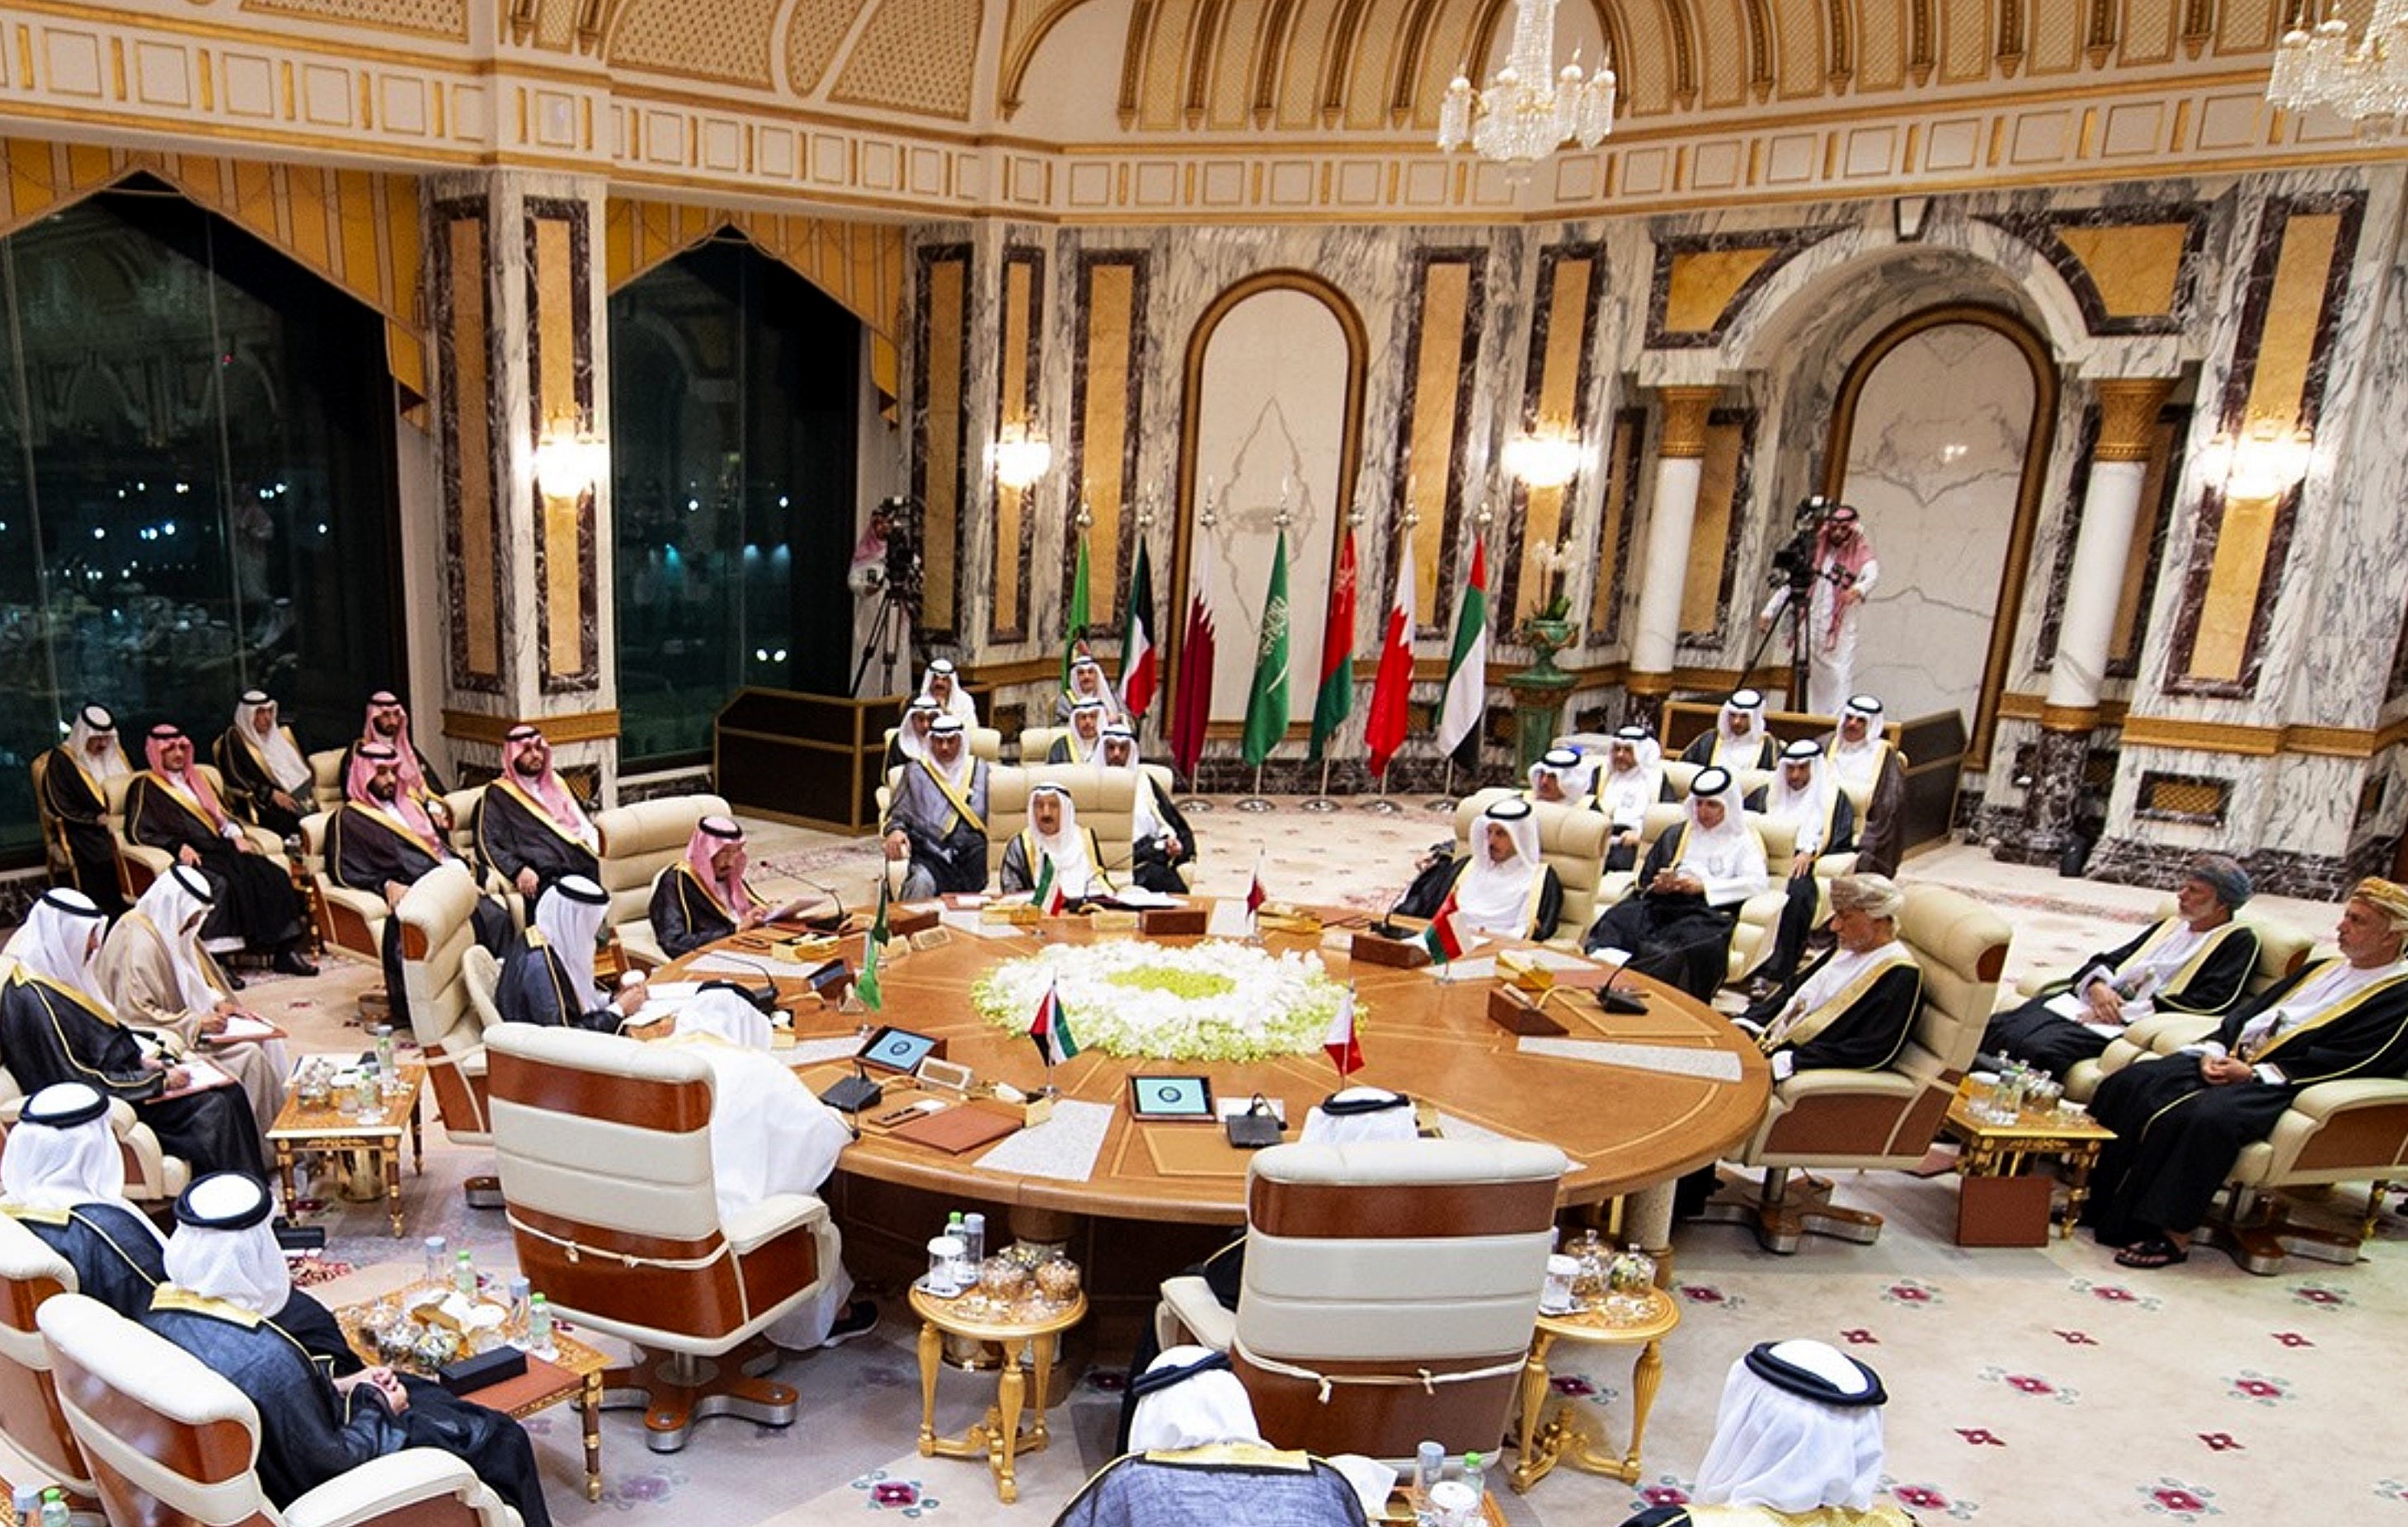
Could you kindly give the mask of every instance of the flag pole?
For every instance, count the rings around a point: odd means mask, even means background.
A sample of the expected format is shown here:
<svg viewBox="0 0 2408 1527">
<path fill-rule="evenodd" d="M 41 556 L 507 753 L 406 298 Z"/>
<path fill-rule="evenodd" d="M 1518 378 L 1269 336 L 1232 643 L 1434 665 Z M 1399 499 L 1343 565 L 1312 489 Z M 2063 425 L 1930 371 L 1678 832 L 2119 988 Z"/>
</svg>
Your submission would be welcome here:
<svg viewBox="0 0 2408 1527">
<path fill-rule="evenodd" d="M 1441 796 L 1426 803 L 1426 809 L 1434 813 L 1445 813 L 1454 811 L 1458 804 L 1454 792 L 1453 778 L 1455 770 L 1455 758 L 1449 753 L 1446 757 Z"/>
<path fill-rule="evenodd" d="M 1365 811 L 1384 816 L 1399 814 L 1404 809 L 1388 798 L 1388 781 L 1386 772 L 1383 768 L 1379 774 L 1379 790 L 1377 797 L 1362 806 Z"/>
<path fill-rule="evenodd" d="M 1265 766 L 1259 763 L 1254 765 L 1252 793 L 1235 803 L 1237 810 L 1251 813 L 1268 812 L 1274 806 L 1262 793 L 1262 778 Z"/>
<path fill-rule="evenodd" d="M 1321 763 L 1319 792 L 1313 797 L 1303 803 L 1301 807 L 1304 811 L 1316 814 L 1324 814 L 1340 810 L 1340 804 L 1328 796 L 1331 761 L 1325 756 Z"/>
</svg>

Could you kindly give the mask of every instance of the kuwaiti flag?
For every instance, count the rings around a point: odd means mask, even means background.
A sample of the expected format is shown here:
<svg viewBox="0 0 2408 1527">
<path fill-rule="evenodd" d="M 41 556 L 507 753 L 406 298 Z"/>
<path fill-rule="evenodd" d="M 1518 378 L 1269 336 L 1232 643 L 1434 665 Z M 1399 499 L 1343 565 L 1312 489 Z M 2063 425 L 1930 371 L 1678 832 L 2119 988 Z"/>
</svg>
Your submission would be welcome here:
<svg viewBox="0 0 2408 1527">
<path fill-rule="evenodd" d="M 1364 1060 L 1355 1026 L 1355 992 L 1350 982 L 1326 1033 L 1324 1046 L 1341 1077 L 1362 1068 Z"/>
<path fill-rule="evenodd" d="M 1080 1050 L 1060 1001 L 1056 985 L 1049 981 L 1048 990 L 1039 1005 L 1028 1033 L 1044 1064 L 1050 1067 L 1074 1057 Z"/>
<path fill-rule="evenodd" d="M 1394 597 L 1387 614 L 1377 672 L 1367 720 L 1368 765 L 1374 778 L 1383 776 L 1386 765 L 1406 739 L 1409 729 L 1409 703 L 1413 660 L 1415 571 L 1412 536 L 1405 535 L 1402 541 Z"/>
<path fill-rule="evenodd" d="M 1030 903 L 1048 916 L 1061 915 L 1067 906 L 1067 898 L 1062 889 L 1056 882 L 1054 864 L 1051 857 L 1040 849 L 1038 856 L 1040 863 L 1030 896 Z"/>
<path fill-rule="evenodd" d="M 1154 636 L 1155 622 L 1150 557 L 1145 541 L 1139 540 L 1123 632 L 1121 697 L 1123 708 L 1135 724 L 1149 713 L 1157 687 L 1157 661 Z"/>
<path fill-rule="evenodd" d="M 1458 611 L 1437 735 L 1439 753 L 1449 756 L 1478 730 L 1484 712 L 1487 644 L 1487 598 L 1484 545 L 1476 540 L 1471 572 Z"/>
<path fill-rule="evenodd" d="M 1457 904 L 1450 892 L 1425 932 L 1423 941 L 1434 963 L 1444 964 L 1460 956 L 1466 947 L 1460 927 Z"/>
<path fill-rule="evenodd" d="M 1216 638 L 1210 599 L 1211 556 L 1200 556 L 1190 561 L 1194 576 L 1190 606 L 1179 654 L 1168 738 L 1172 758 L 1182 775 L 1193 781 L 1203 749 L 1211 703 Z"/>
<path fill-rule="evenodd" d="M 1312 726 L 1308 757 L 1320 759 L 1328 739 L 1341 727 L 1351 713 L 1354 702 L 1353 669 L 1358 578 L 1354 535 L 1350 526 L 1343 540 L 1333 574 L 1326 620 L 1320 678 Z"/>
<path fill-rule="evenodd" d="M 879 971 L 882 953 L 891 935 L 889 926 L 889 888 L 885 876 L 880 877 L 880 892 L 875 919 L 866 936 L 862 967 L 854 984 L 855 995 L 865 1008 L 874 1011 L 882 1010 L 882 993 Z"/>
</svg>

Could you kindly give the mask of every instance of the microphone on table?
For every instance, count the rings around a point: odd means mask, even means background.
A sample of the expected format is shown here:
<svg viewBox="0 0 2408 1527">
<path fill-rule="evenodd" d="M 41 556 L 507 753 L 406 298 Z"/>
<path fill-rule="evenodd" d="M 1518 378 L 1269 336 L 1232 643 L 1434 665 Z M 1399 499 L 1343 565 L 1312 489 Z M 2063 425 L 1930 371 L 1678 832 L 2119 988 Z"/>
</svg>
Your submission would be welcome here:
<svg viewBox="0 0 2408 1527">
<path fill-rule="evenodd" d="M 776 1012 L 779 999 L 776 985 L 776 973 L 765 963 L 727 950 L 714 950 L 710 958 L 739 963 L 755 971 L 765 978 L 766 985 L 754 986 L 731 981 L 724 984 L 735 986 L 742 991 L 747 1000 L 766 1016 Z"/>
<path fill-rule="evenodd" d="M 856 1054 L 854 1058 L 854 1075 L 840 1078 L 820 1095 L 822 1103 L 848 1116 L 848 1125 L 855 1141 L 861 1138 L 856 1117 L 862 1109 L 878 1102 L 882 1095 L 882 1084 L 867 1078 L 863 1062 Z"/>
<path fill-rule="evenodd" d="M 1379 936 L 1393 940 L 1402 940 L 1412 936 L 1412 931 L 1397 923 L 1393 920 L 1405 902 L 1412 893 L 1412 886 L 1410 882 L 1405 890 L 1378 920 L 1368 924 L 1368 931 Z"/>
<path fill-rule="evenodd" d="M 1615 966 L 1606 984 L 1598 990 L 1596 999 L 1601 1010 L 1609 1013 L 1641 1014 L 1649 1010 L 1643 993 L 1617 992 L 1614 987 L 1629 967 L 1627 962 Z"/>
<path fill-rule="evenodd" d="M 832 920 L 825 917 L 812 917 L 796 919 L 802 925 L 820 932 L 841 933 L 847 917 L 845 905 L 839 893 L 831 887 L 799 875 L 790 875 L 788 878 L 819 892 L 835 904 L 836 910 Z"/>
</svg>

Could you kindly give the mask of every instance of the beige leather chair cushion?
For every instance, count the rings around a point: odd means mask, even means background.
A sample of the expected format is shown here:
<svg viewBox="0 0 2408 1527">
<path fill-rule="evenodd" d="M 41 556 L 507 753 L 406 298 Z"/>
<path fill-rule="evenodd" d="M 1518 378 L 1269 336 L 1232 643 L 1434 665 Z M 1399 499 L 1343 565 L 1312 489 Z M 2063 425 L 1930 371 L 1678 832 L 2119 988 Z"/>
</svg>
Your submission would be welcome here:
<svg viewBox="0 0 2408 1527">
<path fill-rule="evenodd" d="M 1027 796 L 1035 783 L 1057 783 L 1068 792 L 1081 827 L 1094 831 L 1106 872 L 1118 884 L 1125 884 L 1130 862 L 1136 781 L 1126 771 L 1107 770 L 1093 764 L 1040 764 L 990 770 L 988 803 L 988 868 L 991 886 L 997 880 L 1007 847 L 1027 825 Z"/>
<path fill-rule="evenodd" d="M 717 794 L 691 794 L 641 802 L 595 812 L 594 821 L 601 840 L 599 873 L 602 885 L 612 900 L 605 921 L 613 930 L 647 920 L 653 878 L 664 869 L 681 859 L 697 823 L 705 816 L 729 814 L 728 803 Z"/>
<path fill-rule="evenodd" d="M 1541 860 L 1556 874 L 1563 892 L 1563 907 L 1555 933 L 1549 942 L 1564 948 L 1573 948 L 1598 914 L 1598 894 L 1611 820 L 1593 809 L 1534 801 L 1532 817 L 1538 827 Z M 1470 854 L 1472 826 L 1495 801 L 1517 796 L 1519 791 L 1489 786 L 1459 801 L 1455 817 L 1457 858 Z"/>
<path fill-rule="evenodd" d="M 77 1292 L 78 1281 L 72 1266 L 37 1235 L 9 1216 L 0 1215 L 0 1280 L 14 1286 L 0 1292 L 12 1306 L 0 1323 L 0 1401 L 7 1425 L 5 1441 L 38 1467 L 38 1473 L 87 1496 L 93 1490 L 80 1451 L 62 1423 L 53 1422 L 44 1395 L 51 1363 L 28 1304 L 39 1285 L 48 1284 L 64 1292 Z"/>
</svg>

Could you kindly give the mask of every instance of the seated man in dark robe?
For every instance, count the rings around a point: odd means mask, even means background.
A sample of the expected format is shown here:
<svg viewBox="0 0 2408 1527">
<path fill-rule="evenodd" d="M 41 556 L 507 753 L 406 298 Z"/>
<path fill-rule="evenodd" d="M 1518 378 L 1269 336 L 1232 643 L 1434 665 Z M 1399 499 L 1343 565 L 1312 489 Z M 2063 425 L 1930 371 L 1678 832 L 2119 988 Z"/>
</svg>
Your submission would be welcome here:
<svg viewBox="0 0 2408 1527">
<path fill-rule="evenodd" d="M 1770 884 L 1761 844 L 1747 823 L 1735 776 L 1715 766 L 1696 777 L 1683 821 L 1655 843 L 1628 897 L 1605 910 L 1587 932 L 1583 946 L 1589 951 L 1619 949 L 1633 969 L 1666 980 L 1705 1002 L 1727 978 L 1728 940 L 1742 903 Z"/>
<path fill-rule="evenodd" d="M 1749 976 L 1762 995 L 1787 984 L 1795 975 L 1820 910 L 1822 886 L 1814 872 L 1822 855 L 1849 852 L 1856 843 L 1853 805 L 1836 784 L 1819 746 L 1802 739 L 1785 747 L 1772 782 L 1747 801 L 1749 807 L 1768 822 L 1788 824 L 1794 831 L 1793 851 L 1784 883 L 1785 902 L 1771 948 Z"/>
<path fill-rule="evenodd" d="M 1700 765 L 1723 767 L 1735 775 L 1742 771 L 1772 769 L 1781 746 L 1765 728 L 1765 699 L 1758 690 L 1743 689 L 1733 692 L 1719 710 L 1714 730 L 1694 738 L 1683 751 L 1684 762 Z"/>
<path fill-rule="evenodd" d="M 1135 732 L 1125 725 L 1114 725 L 1102 731 L 1102 764 L 1109 769 L 1128 769 L 1134 777 L 1131 879 L 1143 889 L 1168 894 L 1182 894 L 1189 889 L 1179 869 L 1195 859 L 1195 838 L 1182 815 L 1158 787 L 1153 776 L 1142 767 Z"/>
<path fill-rule="evenodd" d="M 448 832 L 454 826 L 445 801 L 446 785 L 413 742 L 408 710 L 391 691 L 377 691 L 366 702 L 361 735 L 346 747 L 337 778 L 347 781 L 353 777 L 356 750 L 364 745 L 377 743 L 394 748 L 397 757 L 402 792 L 420 803 L 438 827 Z"/>
<path fill-rule="evenodd" d="M 728 817 L 714 815 L 702 818 L 692 834 L 684 858 L 662 870 L 653 882 L 648 914 L 656 942 L 670 958 L 681 957 L 732 934 L 760 926 L 774 908 L 752 891 L 744 878 L 747 863 L 742 826 Z"/>
<path fill-rule="evenodd" d="M 125 831 L 130 840 L 172 853 L 179 862 L 202 868 L 222 887 L 204 934 L 211 939 L 238 937 L 251 953 L 269 956 L 272 968 L 287 975 L 314 976 L 317 968 L 302 956 L 303 908 L 285 863 L 265 853 L 219 801 L 208 780 L 194 764 L 193 743 L 179 728 L 165 723 L 152 729 L 145 748 L 150 767 L 135 775 L 125 798 Z"/>
<path fill-rule="evenodd" d="M 1849 874 L 1831 881 L 1835 947 L 1787 988 L 1748 1010 L 1739 1022 L 1756 1034 L 1759 1047 L 1770 1059 L 1776 1083 L 1803 1069 L 1878 1070 L 1891 1066 L 1904 1047 L 1920 1004 L 1921 972 L 1913 955 L 1897 937 L 1897 920 L 1904 902 L 1899 889 L 1885 877 Z"/>
<path fill-rule="evenodd" d="M 1058 897 L 1071 905 L 1111 894 L 1112 888 L 1104 872 L 1102 851 L 1094 832 L 1078 824 L 1075 805 L 1063 786 L 1048 782 L 1032 786 L 1027 802 L 1029 818 L 1026 827 L 1007 845 L 998 874 L 999 890 L 1008 894 L 1045 892 L 1039 902 Z"/>
<path fill-rule="evenodd" d="M 115 840 L 108 824 L 107 786 L 111 779 L 130 777 L 133 772 L 121 747 L 113 717 L 105 707 L 88 704 L 79 711 L 64 741 L 37 759 L 36 773 L 41 811 L 59 826 L 69 852 L 68 884 L 91 898 L 106 917 L 114 919 L 126 908 Z"/>
<path fill-rule="evenodd" d="M 265 1495 L 280 1508 L 352 1468 L 409 1447 L 434 1448 L 461 1459 L 532 1527 L 549 1527 L 550 1519 L 532 1447 L 521 1426 L 504 1415 L 453 1397 L 434 1382 L 364 1365 L 350 1351 L 333 1317 L 310 1296 L 293 1288 L 282 1253 L 268 1222 L 273 1203 L 263 1181 L 240 1174 L 220 1173 L 195 1180 L 177 1203 L 178 1228 L 165 1254 L 165 1277 L 141 1320 L 145 1326 L 205 1363 L 251 1399 L 260 1417 L 257 1474 Z"/>
<path fill-rule="evenodd" d="M 1597 772 L 1591 784 L 1597 809 L 1608 816 L 1612 822 L 1602 867 L 1608 873 L 1628 872 L 1637 863 L 1648 809 L 1665 798 L 1667 791 L 1659 747 L 1645 727 L 1630 723 L 1617 730 L 1611 741 L 1604 764 Z"/>
<path fill-rule="evenodd" d="M 287 839 L 298 834 L 301 819 L 318 808 L 314 796 L 314 772 L 289 728 L 279 724 L 279 706 L 264 691 L 246 690 L 236 707 L 234 724 L 213 743 L 212 757 L 227 787 L 228 804 L 248 820 Z"/>
<path fill-rule="evenodd" d="M 500 774 L 486 787 L 477 816 L 477 844 L 482 859 L 532 903 L 545 889 L 567 875 L 598 879 L 600 839 L 592 821 L 554 768 L 550 746 L 538 728 L 522 723 L 506 734 Z"/>
<path fill-rule="evenodd" d="M 1817 1527 L 1912 1527 L 1913 1518 L 1881 1496 L 1885 1457 L 1880 1409 L 1887 1398 L 1879 1377 L 1863 1364 L 1817 1340 L 1760 1343 L 1733 1363 L 1724 1388 L 1713 1438 L 1687 1505 L 1650 1507 L 1627 1519 L 1622 1527 L 1778 1527 L 1812 1521 Z"/>
<path fill-rule="evenodd" d="M 328 875 L 339 886 L 380 896 L 396 910 L 407 892 L 427 874 L 447 863 L 466 866 L 419 801 L 401 788 L 398 750 L 384 743 L 364 743 L 352 750 L 344 803 L 332 813 L 325 826 L 324 853 Z M 471 911 L 477 942 L 498 958 L 507 950 L 515 931 L 509 912 L 493 896 L 480 894 Z M 400 919 L 385 920 L 380 955 L 389 996 L 405 1026 L 408 1020 L 406 990 L 401 968 Z"/>
<path fill-rule="evenodd" d="M 1125 1453 L 1091 1477 L 1055 1520 L 1055 1527 L 1163 1527 L 1167 1524 L 1223 1522 L 1256 1527 L 1364 1527 L 1363 1503 L 1346 1476 L 1329 1462 L 1300 1451 L 1277 1450 L 1264 1441 L 1247 1393 L 1224 1355 L 1198 1346 L 1179 1346 L 1161 1352 L 1131 1384 L 1134 1404 Z"/>
<path fill-rule="evenodd" d="M 925 755 L 930 729 L 935 721 L 943 712 L 943 706 L 934 699 L 922 695 L 914 698 L 907 706 L 894 735 L 889 739 L 882 765 L 882 777 L 890 776 L 897 769 L 907 766 L 912 760 Z"/>
<path fill-rule="evenodd" d="M 53 889 L 37 901 L 4 951 L 18 962 L 0 992 L 0 1053 L 20 1086 L 34 1092 L 59 1082 L 77 1081 L 132 1104 L 168 1153 L 185 1158 L 196 1172 L 221 1169 L 263 1171 L 261 1136 L 242 1089 L 222 1072 L 225 1084 L 190 1087 L 198 1078 L 182 1066 L 170 1065 L 119 1020 L 101 995 L 92 966 L 105 926 L 95 906 L 78 892 Z"/>
<path fill-rule="evenodd" d="M 61 1256 L 76 1272 L 78 1290 L 132 1320 L 148 1310 L 153 1290 L 164 1278 L 164 1239 L 147 1218 L 123 1199 L 123 1158 L 108 1117 L 108 1101 L 97 1090 L 77 1081 L 45 1087 L 28 1101 L 0 1152 L 0 1208 Z"/>
<path fill-rule="evenodd" d="M 573 875 L 552 885 L 538 901 L 531 925 L 503 960 L 494 1002 L 502 1020 L 551 1026 L 572 1026 L 615 1034 L 626 1018 L 642 1006 L 646 992 L 641 978 L 633 978 L 613 999 L 597 987 L 593 966 L 609 897 L 596 882 Z"/>
<path fill-rule="evenodd" d="M 1827 754 L 1841 786 L 1866 793 L 1867 805 L 1857 830 L 1856 867 L 1867 873 L 1894 875 L 1904 852 L 1906 791 L 1905 758 L 1883 736 L 1883 704 L 1877 697 L 1862 693 L 1851 696 L 1842 711 L 1839 728 L 1827 741 Z"/>
<path fill-rule="evenodd" d="M 987 764 L 968 753 L 965 728 L 956 717 L 940 717 L 931 727 L 929 754 L 902 769 L 894 792 L 885 825 L 885 849 L 888 862 L 909 861 L 901 893 L 904 900 L 923 900 L 940 892 L 981 892 L 987 887 Z"/>
<path fill-rule="evenodd" d="M 2046 987 L 2031 1000 L 1991 1018 L 1983 1038 L 1983 1052 L 2024 1062 L 2062 1079 L 2082 1061 L 2098 1057 L 2127 1025 L 2156 1013 L 2220 1017 L 2241 999 L 2260 954 L 2257 933 L 2233 920 L 2253 891 L 2243 867 L 2226 856 L 2210 854 L 2193 861 L 2177 893 L 2177 915 L 2153 924 L 2126 944 L 2086 960 L 2071 979 Z"/>
<path fill-rule="evenodd" d="M 1096 699 L 1083 699 L 1073 705 L 1068 715 L 1068 728 L 1052 743 L 1045 761 L 1050 764 L 1081 764 L 1096 762 L 1100 749 L 1107 711 L 1104 702 Z"/>
<path fill-rule="evenodd" d="M 2104 1078 L 2090 1102 L 2091 1113 L 2116 1136 L 2101 1149 L 2084 1217 L 2102 1245 L 2119 1247 L 2118 1263 L 2136 1268 L 2160 1267 L 2186 1261 L 2189 1242 L 2244 1146 L 2266 1137 L 2301 1092 L 2320 1081 L 2355 1077 L 2398 1077 L 2408 1070 L 2408 965 L 2401 959 L 2408 935 L 2408 888 L 2372 877 L 2354 887 L 2335 934 L 2342 958 L 2320 963 L 2227 1013 L 2214 1037 L 2171 1055 L 2140 1061 Z"/>
</svg>

